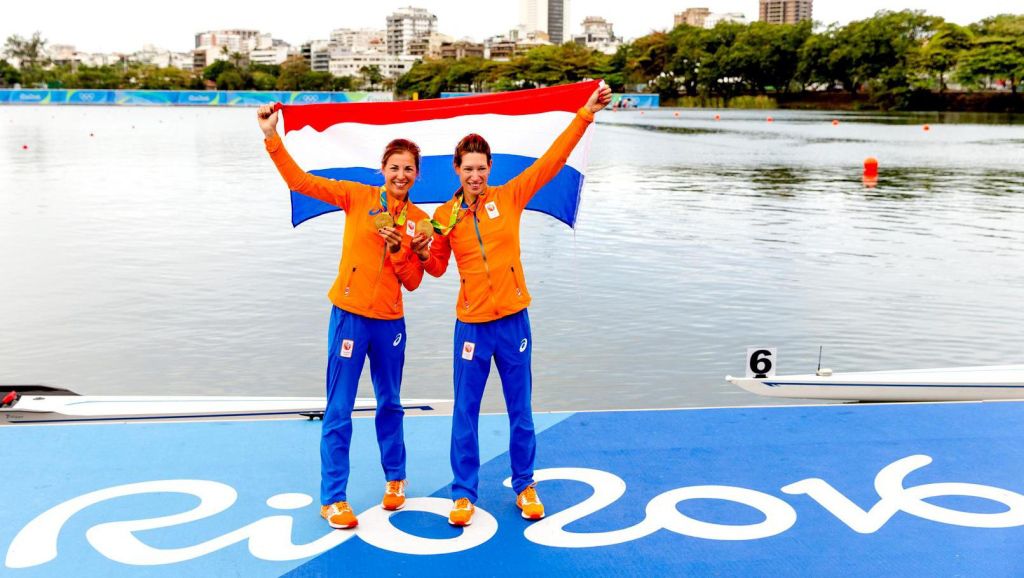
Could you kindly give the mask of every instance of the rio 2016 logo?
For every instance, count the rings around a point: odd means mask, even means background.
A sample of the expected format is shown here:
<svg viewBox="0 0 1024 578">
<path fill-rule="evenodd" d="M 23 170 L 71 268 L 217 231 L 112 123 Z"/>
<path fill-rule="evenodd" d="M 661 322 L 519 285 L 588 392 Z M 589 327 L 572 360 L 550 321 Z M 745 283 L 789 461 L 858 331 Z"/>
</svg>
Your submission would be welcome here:
<svg viewBox="0 0 1024 578">
<path fill-rule="evenodd" d="M 79 511 L 105 501 L 126 496 L 166 492 L 188 494 L 199 498 L 200 504 L 187 512 L 154 518 L 103 523 L 88 528 L 85 539 L 101 554 L 114 561 L 131 565 L 164 565 L 192 560 L 247 540 L 249 552 L 257 559 L 272 561 L 298 560 L 313 557 L 356 537 L 372 546 L 397 553 L 424 555 L 453 553 L 474 548 L 492 539 L 499 526 L 494 516 L 478 507 L 472 524 L 457 537 L 445 539 L 424 538 L 407 533 L 390 522 L 391 512 L 375 506 L 361 513 L 359 529 L 349 532 L 332 531 L 312 542 L 297 545 L 292 542 L 292 515 L 270 515 L 226 534 L 201 543 L 178 548 L 157 548 L 142 541 L 135 533 L 190 523 L 222 513 L 235 503 L 238 493 L 229 485 L 207 480 L 160 480 L 117 486 L 95 491 L 57 505 L 36 517 L 19 532 L 8 549 L 5 563 L 8 568 L 26 568 L 44 564 L 58 557 L 57 542 L 63 526 Z M 572 532 L 564 528 L 613 504 L 625 493 L 627 483 L 617 476 L 600 470 L 581 468 L 556 468 L 536 471 L 535 481 L 570 480 L 589 484 L 594 491 L 587 499 L 530 525 L 524 532 L 525 539 L 543 546 L 563 548 L 587 548 L 609 546 L 641 539 L 662 529 L 695 539 L 740 541 L 761 539 L 785 533 L 797 522 L 797 512 L 786 500 L 757 490 L 725 485 L 702 485 L 677 488 L 653 497 L 646 506 L 644 520 L 630 527 L 604 532 Z M 1024 526 L 1024 495 L 996 487 L 971 483 L 946 482 L 904 487 L 905 476 L 930 464 L 932 457 L 914 454 L 891 463 L 878 472 L 873 485 L 880 499 L 865 511 L 823 479 L 804 479 L 780 488 L 783 494 L 807 497 L 854 531 L 863 534 L 878 532 L 898 511 L 937 523 L 974 528 L 1006 528 Z M 754 524 L 727 524 L 697 520 L 678 511 L 679 502 L 697 499 L 713 499 L 733 502 L 760 512 L 765 519 Z M 964 511 L 937 505 L 926 500 L 948 496 L 963 496 L 1001 503 L 1006 509 L 995 513 Z M 452 503 L 448 499 L 423 497 L 407 500 L 405 511 L 427 512 L 445 518 Z M 277 510 L 295 510 L 309 506 L 314 500 L 306 494 L 288 493 L 269 497 L 266 505 Z"/>
</svg>

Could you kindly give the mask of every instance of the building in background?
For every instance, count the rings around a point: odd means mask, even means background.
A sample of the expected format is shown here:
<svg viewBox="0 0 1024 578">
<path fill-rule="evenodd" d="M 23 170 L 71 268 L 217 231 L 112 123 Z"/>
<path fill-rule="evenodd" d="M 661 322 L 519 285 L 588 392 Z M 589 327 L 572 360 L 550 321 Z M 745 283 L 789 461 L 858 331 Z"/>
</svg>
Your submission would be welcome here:
<svg viewBox="0 0 1024 578">
<path fill-rule="evenodd" d="M 340 28 L 332 31 L 330 37 L 332 48 L 345 52 L 354 53 L 387 52 L 386 43 L 387 34 L 385 30 L 379 29 L 354 29 Z"/>
<path fill-rule="evenodd" d="M 793 24 L 805 20 L 812 20 L 812 8 L 813 0 L 760 0 L 759 19 L 761 21 L 776 24 Z"/>
<path fill-rule="evenodd" d="M 300 54 L 309 66 L 311 71 L 318 72 L 330 72 L 331 48 L 331 44 L 329 40 L 312 40 L 302 44 L 300 48 Z"/>
<path fill-rule="evenodd" d="M 543 32 L 547 34 L 550 43 L 558 45 L 571 40 L 568 28 L 569 18 L 569 0 L 520 0 L 520 29 L 527 33 L 534 32 Z"/>
<path fill-rule="evenodd" d="M 673 28 L 684 24 L 695 27 L 704 28 L 706 23 L 706 19 L 711 15 L 710 9 L 703 7 L 696 8 L 686 8 L 683 12 L 675 14 Z"/>
<path fill-rule="evenodd" d="M 410 45 L 416 38 L 427 37 L 437 29 L 437 17 L 423 8 L 407 7 L 397 10 L 386 18 L 387 32 L 386 41 L 388 53 L 394 55 L 409 54 Z"/>
<path fill-rule="evenodd" d="M 592 16 L 587 16 L 582 23 L 582 34 L 574 36 L 572 39 L 574 43 L 599 51 L 606 54 L 614 54 L 621 44 L 621 38 L 616 38 L 613 31 L 613 25 L 602 17 Z"/>
<path fill-rule="evenodd" d="M 409 43 L 408 50 L 408 55 L 421 59 L 437 59 L 441 58 L 441 48 L 443 44 L 448 43 L 455 42 L 455 38 L 441 33 L 434 32 L 426 36 L 421 36 L 414 39 Z"/>
<path fill-rule="evenodd" d="M 446 42 L 441 45 L 441 57 L 444 59 L 461 59 L 471 57 L 483 58 L 485 53 L 485 45 L 482 43 L 477 43 L 467 39 L 450 42 Z"/>
<path fill-rule="evenodd" d="M 380 51 L 359 53 L 343 52 L 333 52 L 329 62 L 329 71 L 333 76 L 342 77 L 340 76 L 361 77 L 364 69 L 376 67 L 381 73 L 384 78 L 398 78 L 410 70 L 418 58 L 413 56 L 405 55 L 393 55 Z"/>
<path fill-rule="evenodd" d="M 515 41 L 508 35 L 497 35 L 484 40 L 484 58 L 491 60 L 505 62 L 509 61 L 519 53 L 519 47 Z"/>
<path fill-rule="evenodd" d="M 248 52 L 251 47 L 250 41 L 255 41 L 260 35 L 259 30 L 241 29 L 235 29 L 233 30 L 221 30 L 201 32 L 195 35 L 195 48 L 200 48 L 210 46 L 221 47 L 226 46 L 229 52 Z"/>
<path fill-rule="evenodd" d="M 200 70 L 218 60 L 228 60 L 234 55 L 240 54 L 248 58 L 249 53 L 256 48 L 260 40 L 261 34 L 258 30 L 244 29 L 231 29 L 200 32 L 195 35 L 195 48 L 192 53 L 192 65 L 194 70 Z"/>
</svg>

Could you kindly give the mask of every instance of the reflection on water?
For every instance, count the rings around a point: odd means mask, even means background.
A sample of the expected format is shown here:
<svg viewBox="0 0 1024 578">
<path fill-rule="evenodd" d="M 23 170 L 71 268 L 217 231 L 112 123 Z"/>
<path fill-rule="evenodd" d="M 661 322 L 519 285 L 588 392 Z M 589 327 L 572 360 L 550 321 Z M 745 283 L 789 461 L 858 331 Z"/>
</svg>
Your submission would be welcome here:
<svg viewBox="0 0 1024 578">
<path fill-rule="evenodd" d="M 765 123 L 766 111 L 685 110 L 601 113 L 576 232 L 538 213 L 523 217 L 523 259 L 533 296 L 535 405 L 537 409 L 688 406 L 769 403 L 723 382 L 725 373 L 740 373 L 746 346 L 778 346 L 781 373 L 813 370 L 822 344 L 825 364 L 839 371 L 1020 362 L 1024 310 L 1018 305 L 1024 278 L 1024 126 L 934 123 L 930 132 L 921 131 L 917 117 L 770 111 L 776 122 Z M 322 389 L 328 305 L 325 295 L 336 270 L 344 216 L 337 213 L 291 229 L 286 190 L 266 156 L 249 110 L 2 107 L 0 119 L 0 383 L 50 383 L 92 393 L 318 394 Z M 404 392 L 412 396 L 450 396 L 455 275 L 429 280 L 406 300 L 409 341 Z M 880 159 L 878 186 L 868 189 L 861 181 L 862 160 L 869 155 Z M 494 375 L 484 403 L 489 411 L 503 407 Z"/>
</svg>

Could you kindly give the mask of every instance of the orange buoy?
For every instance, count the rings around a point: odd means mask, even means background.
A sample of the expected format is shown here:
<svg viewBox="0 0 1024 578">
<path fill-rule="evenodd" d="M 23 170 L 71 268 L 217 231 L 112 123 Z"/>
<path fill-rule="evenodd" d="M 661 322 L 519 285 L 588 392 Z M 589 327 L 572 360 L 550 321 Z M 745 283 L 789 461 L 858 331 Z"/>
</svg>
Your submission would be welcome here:
<svg viewBox="0 0 1024 578">
<path fill-rule="evenodd" d="M 839 125 L 839 120 L 837 119 L 833 119 L 832 121 L 832 125 L 835 126 Z"/>
<path fill-rule="evenodd" d="M 767 122 L 774 122 L 774 118 L 770 116 L 769 115 L 766 119 Z"/>
<path fill-rule="evenodd" d="M 926 124 L 922 127 L 924 131 L 930 131 L 930 126 L 927 124 Z"/>
<path fill-rule="evenodd" d="M 862 177 L 862 181 L 863 185 L 867 188 L 874 188 L 878 185 L 878 180 L 877 176 L 873 177 L 869 177 L 865 175 Z"/>
<path fill-rule="evenodd" d="M 864 162 L 863 176 L 866 178 L 877 178 L 878 174 L 878 160 L 873 157 L 868 157 Z"/>
<path fill-rule="evenodd" d="M 674 117 L 678 117 L 680 116 L 679 112 L 674 112 Z"/>
<path fill-rule="evenodd" d="M 718 121 L 719 119 L 720 121 L 721 117 L 719 114 L 715 114 L 717 115 L 714 115 L 714 120 Z"/>
</svg>

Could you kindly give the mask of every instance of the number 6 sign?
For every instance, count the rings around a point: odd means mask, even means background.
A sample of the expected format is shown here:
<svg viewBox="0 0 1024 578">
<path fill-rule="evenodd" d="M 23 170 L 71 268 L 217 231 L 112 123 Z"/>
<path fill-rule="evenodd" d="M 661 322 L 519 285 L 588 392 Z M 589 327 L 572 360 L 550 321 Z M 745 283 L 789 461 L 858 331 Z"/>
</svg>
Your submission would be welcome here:
<svg viewBox="0 0 1024 578">
<path fill-rule="evenodd" d="M 777 348 L 748 348 L 746 356 L 746 378 L 764 379 L 774 377 L 776 369 Z"/>
</svg>

